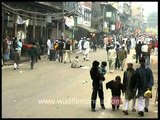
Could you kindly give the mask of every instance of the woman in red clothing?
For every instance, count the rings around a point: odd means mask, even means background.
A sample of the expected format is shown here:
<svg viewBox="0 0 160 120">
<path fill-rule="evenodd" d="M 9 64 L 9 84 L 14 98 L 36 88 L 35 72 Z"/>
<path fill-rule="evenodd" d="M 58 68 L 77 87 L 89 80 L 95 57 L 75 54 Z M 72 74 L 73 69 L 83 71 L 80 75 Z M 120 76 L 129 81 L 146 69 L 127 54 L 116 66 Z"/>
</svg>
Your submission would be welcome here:
<svg viewBox="0 0 160 120">
<path fill-rule="evenodd" d="M 154 55 L 157 55 L 158 53 L 158 40 L 155 41 L 155 42 Z"/>
</svg>

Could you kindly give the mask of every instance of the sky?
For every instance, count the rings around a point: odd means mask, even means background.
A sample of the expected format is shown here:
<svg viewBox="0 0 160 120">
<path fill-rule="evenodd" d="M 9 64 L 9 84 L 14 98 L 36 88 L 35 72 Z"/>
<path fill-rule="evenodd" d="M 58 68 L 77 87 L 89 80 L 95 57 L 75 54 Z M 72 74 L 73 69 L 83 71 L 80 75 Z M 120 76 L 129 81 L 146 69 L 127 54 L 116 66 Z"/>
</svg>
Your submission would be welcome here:
<svg viewBox="0 0 160 120">
<path fill-rule="evenodd" d="M 132 2 L 132 4 L 141 4 L 144 9 L 144 16 L 146 16 L 150 13 L 154 11 L 156 11 L 158 15 L 158 2 Z"/>
</svg>

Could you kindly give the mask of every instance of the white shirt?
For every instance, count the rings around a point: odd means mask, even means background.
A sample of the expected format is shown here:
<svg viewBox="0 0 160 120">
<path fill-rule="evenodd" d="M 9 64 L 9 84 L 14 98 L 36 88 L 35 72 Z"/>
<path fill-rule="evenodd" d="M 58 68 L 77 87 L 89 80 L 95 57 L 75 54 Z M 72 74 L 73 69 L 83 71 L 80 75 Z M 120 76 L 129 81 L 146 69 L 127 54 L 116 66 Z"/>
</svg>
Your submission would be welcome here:
<svg viewBox="0 0 160 120">
<path fill-rule="evenodd" d="M 82 41 L 81 39 L 78 43 L 78 48 L 81 49 L 82 49 L 82 44 L 81 46 Z"/>
<path fill-rule="evenodd" d="M 85 41 L 84 46 L 84 48 L 89 49 L 90 49 L 90 45 L 89 41 Z"/>
<path fill-rule="evenodd" d="M 47 41 L 47 47 L 51 49 L 51 40 L 49 38 Z"/>
<path fill-rule="evenodd" d="M 80 64 L 78 59 L 74 59 L 71 65 L 72 68 L 79 68 L 80 66 Z"/>
<path fill-rule="evenodd" d="M 148 52 L 148 45 L 142 45 L 141 49 L 143 53 L 144 52 Z"/>
</svg>

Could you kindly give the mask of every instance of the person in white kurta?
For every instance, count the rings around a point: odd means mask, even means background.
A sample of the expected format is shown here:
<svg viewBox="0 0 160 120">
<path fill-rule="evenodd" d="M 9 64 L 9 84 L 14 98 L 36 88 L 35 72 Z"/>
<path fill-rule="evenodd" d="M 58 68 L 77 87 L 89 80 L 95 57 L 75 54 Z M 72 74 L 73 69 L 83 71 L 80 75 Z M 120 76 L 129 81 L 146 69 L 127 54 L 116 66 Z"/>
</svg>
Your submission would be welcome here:
<svg viewBox="0 0 160 120">
<path fill-rule="evenodd" d="M 111 49 L 109 49 L 108 53 L 109 67 L 109 72 L 112 73 L 114 72 L 115 64 L 116 54 L 116 50 L 115 50 L 113 45 L 111 45 Z"/>
<path fill-rule="evenodd" d="M 76 53 L 81 53 L 82 51 L 82 44 L 83 38 L 81 38 L 78 43 L 78 47 L 79 51 Z"/>
<path fill-rule="evenodd" d="M 49 38 L 47 41 L 47 48 L 48 52 L 47 50 L 48 57 L 50 55 L 50 51 L 52 44 L 51 45 L 51 40 Z"/>
<path fill-rule="evenodd" d="M 86 40 L 83 47 L 85 48 L 84 53 L 84 57 L 83 55 L 84 60 L 88 61 L 89 60 L 89 56 L 90 46 L 89 38 L 87 38 L 87 42 Z"/>
</svg>

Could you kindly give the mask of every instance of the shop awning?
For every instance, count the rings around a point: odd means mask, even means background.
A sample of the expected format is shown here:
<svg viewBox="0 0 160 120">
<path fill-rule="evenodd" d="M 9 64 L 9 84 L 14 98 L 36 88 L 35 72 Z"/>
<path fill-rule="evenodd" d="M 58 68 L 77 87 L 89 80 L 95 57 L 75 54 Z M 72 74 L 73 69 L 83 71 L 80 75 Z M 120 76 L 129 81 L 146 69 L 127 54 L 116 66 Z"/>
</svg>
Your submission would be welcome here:
<svg viewBox="0 0 160 120">
<path fill-rule="evenodd" d="M 78 24 L 78 25 L 76 26 L 84 29 L 90 32 L 96 32 L 97 30 L 93 28 L 85 26 L 85 25 Z"/>
</svg>

